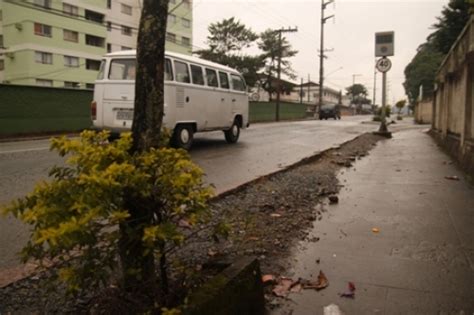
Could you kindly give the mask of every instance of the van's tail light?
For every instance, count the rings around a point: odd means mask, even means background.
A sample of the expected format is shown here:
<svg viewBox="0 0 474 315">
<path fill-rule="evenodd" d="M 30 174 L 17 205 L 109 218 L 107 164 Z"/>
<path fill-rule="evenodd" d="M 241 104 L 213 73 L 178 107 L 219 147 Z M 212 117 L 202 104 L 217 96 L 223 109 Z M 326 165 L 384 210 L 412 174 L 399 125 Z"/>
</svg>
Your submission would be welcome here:
<svg viewBox="0 0 474 315">
<path fill-rule="evenodd" d="M 97 116 L 97 103 L 96 101 L 92 101 L 90 106 L 91 114 L 91 118 L 92 120 L 96 120 Z"/>
</svg>

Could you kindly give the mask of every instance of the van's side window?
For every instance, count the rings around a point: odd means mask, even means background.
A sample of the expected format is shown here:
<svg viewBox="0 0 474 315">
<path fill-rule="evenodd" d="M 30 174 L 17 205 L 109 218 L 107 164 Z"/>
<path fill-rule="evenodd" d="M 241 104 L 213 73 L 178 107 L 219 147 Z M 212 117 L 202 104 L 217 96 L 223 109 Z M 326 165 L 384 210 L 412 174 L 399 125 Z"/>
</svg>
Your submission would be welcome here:
<svg viewBox="0 0 474 315">
<path fill-rule="evenodd" d="M 186 83 L 190 83 L 190 79 L 188 65 L 185 63 L 177 61 L 174 61 L 175 68 L 176 74 L 176 81 L 179 82 Z"/>
<path fill-rule="evenodd" d="M 206 68 L 206 71 L 207 85 L 211 87 L 218 87 L 218 85 L 217 74 L 215 70 L 210 69 Z"/>
<path fill-rule="evenodd" d="M 195 65 L 191 65 L 191 69 L 192 81 L 193 84 L 202 85 L 204 85 L 204 79 L 203 74 L 202 67 Z"/>
<path fill-rule="evenodd" d="M 221 72 L 219 72 L 220 87 L 224 89 L 228 89 L 230 88 L 229 83 L 228 77 L 227 73 Z"/>
<path fill-rule="evenodd" d="M 231 74 L 231 77 L 233 90 L 240 91 L 245 91 L 245 84 L 243 80 L 240 76 L 233 74 Z"/>
<path fill-rule="evenodd" d="M 170 59 L 165 59 L 165 73 L 164 77 L 165 81 L 172 81 L 173 79 L 173 73 L 171 65 L 171 63 Z"/>
</svg>

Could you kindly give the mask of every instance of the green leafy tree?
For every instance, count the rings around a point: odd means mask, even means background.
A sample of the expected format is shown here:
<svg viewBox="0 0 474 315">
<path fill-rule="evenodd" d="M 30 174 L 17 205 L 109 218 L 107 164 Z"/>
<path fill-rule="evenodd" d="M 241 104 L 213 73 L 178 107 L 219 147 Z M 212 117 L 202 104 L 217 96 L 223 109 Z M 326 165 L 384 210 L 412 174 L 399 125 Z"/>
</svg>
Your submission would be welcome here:
<svg viewBox="0 0 474 315">
<path fill-rule="evenodd" d="M 199 50 L 194 52 L 202 58 L 228 66 L 242 72 L 248 86 L 254 86 L 257 79 L 257 72 L 263 65 L 263 60 L 262 56 L 252 56 L 243 54 L 242 49 L 250 47 L 257 39 L 258 35 L 237 20 L 233 17 L 211 24 L 208 28 L 209 34 L 207 38 L 207 44 L 210 48 Z"/>
<path fill-rule="evenodd" d="M 443 59 L 443 54 L 435 49 L 434 45 L 428 42 L 420 46 L 417 53 L 411 62 L 407 66 L 404 71 L 406 80 L 403 84 L 410 103 L 415 105 L 420 95 L 420 86 L 423 86 L 423 98 L 429 98 L 432 96 L 434 88 L 434 82 L 436 73 Z"/>
<path fill-rule="evenodd" d="M 367 98 L 368 94 L 368 90 L 367 89 L 364 85 L 360 84 L 355 84 L 346 88 L 346 95 L 350 96 L 353 104 L 359 105 L 366 104 L 371 104 L 371 100 Z"/>
<path fill-rule="evenodd" d="M 469 19 L 469 11 L 470 5 L 467 0 L 450 0 L 447 6 L 444 6 L 440 17 L 437 18 L 438 21 L 432 27 L 436 30 L 428 37 L 428 41 L 431 41 L 438 51 L 443 54 L 447 54 L 465 26 Z"/>
<path fill-rule="evenodd" d="M 277 76 L 278 64 L 278 60 L 280 53 L 282 57 L 281 62 L 281 73 L 292 79 L 296 79 L 295 73 L 291 66 L 290 58 L 295 56 L 298 52 L 298 51 L 292 49 L 291 45 L 285 37 L 282 37 L 281 46 L 280 45 L 278 33 L 273 30 L 269 29 L 260 34 L 260 40 L 258 43 L 258 47 L 262 50 L 265 63 L 264 73 L 260 80 L 260 83 L 263 88 L 269 95 L 269 99 L 272 100 L 272 93 L 275 93 L 279 89 L 284 90 L 284 86 L 279 86 L 275 79 Z"/>
<path fill-rule="evenodd" d="M 437 71 L 444 57 L 449 51 L 469 19 L 469 8 L 470 4 L 464 0 L 450 0 L 447 6 L 444 7 L 438 20 L 432 27 L 436 30 L 429 35 L 426 42 L 420 45 L 415 56 L 405 68 L 405 79 L 404 86 L 409 102 L 412 106 L 418 101 L 420 86 L 423 86 L 423 98 L 429 98 L 433 95 L 435 76 Z"/>
<path fill-rule="evenodd" d="M 398 114 L 400 115 L 402 110 L 406 105 L 407 101 L 405 100 L 399 100 L 395 105 L 395 106 L 398 110 Z"/>
</svg>

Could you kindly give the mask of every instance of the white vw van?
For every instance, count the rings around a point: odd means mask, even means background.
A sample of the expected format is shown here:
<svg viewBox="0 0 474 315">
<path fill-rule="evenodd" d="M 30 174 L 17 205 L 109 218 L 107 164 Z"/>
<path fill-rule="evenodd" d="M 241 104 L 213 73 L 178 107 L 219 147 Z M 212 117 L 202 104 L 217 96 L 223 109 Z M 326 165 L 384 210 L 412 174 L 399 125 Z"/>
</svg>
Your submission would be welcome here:
<svg viewBox="0 0 474 315">
<path fill-rule="evenodd" d="M 248 127 L 248 98 L 244 79 L 236 70 L 222 65 L 194 57 L 167 51 L 165 59 L 165 83 L 164 94 L 165 98 L 163 126 L 173 130 L 173 144 L 178 147 L 190 149 L 193 139 L 193 134 L 197 132 L 219 130 L 224 131 L 225 139 L 230 143 L 237 143 L 240 133 L 240 129 Z M 94 129 L 108 129 L 114 134 L 130 129 L 133 121 L 133 115 L 135 84 L 136 54 L 135 50 L 110 53 L 104 56 L 98 78 L 95 82 L 94 98 L 91 104 L 91 113 Z"/>
</svg>

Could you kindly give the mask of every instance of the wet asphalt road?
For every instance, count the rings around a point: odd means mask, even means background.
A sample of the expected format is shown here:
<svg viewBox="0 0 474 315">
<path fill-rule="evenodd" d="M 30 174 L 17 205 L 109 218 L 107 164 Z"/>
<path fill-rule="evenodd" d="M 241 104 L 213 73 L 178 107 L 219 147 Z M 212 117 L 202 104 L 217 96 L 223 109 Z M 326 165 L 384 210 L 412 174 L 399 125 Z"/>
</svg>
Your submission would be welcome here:
<svg viewBox="0 0 474 315">
<path fill-rule="evenodd" d="M 241 138 L 237 144 L 231 145 L 225 143 L 223 132 L 215 132 L 196 135 L 194 145 L 190 152 L 193 160 L 203 168 L 207 175 L 207 182 L 215 185 L 217 193 L 231 189 L 251 180 L 278 170 L 283 167 L 290 165 L 304 158 L 352 139 L 362 133 L 375 130 L 378 126 L 361 123 L 371 118 L 367 116 L 347 117 L 340 121 L 310 121 L 288 122 L 252 125 L 249 129 L 242 131 Z M 64 162 L 55 153 L 49 152 L 49 139 L 39 140 L 0 143 L 0 205 L 7 203 L 13 199 L 23 196 L 33 189 L 35 182 L 47 179 L 48 169 L 52 166 Z M 28 233 L 27 228 L 16 220 L 10 217 L 0 217 L 0 269 L 16 265 L 18 260 L 15 255 L 25 243 Z"/>
</svg>

